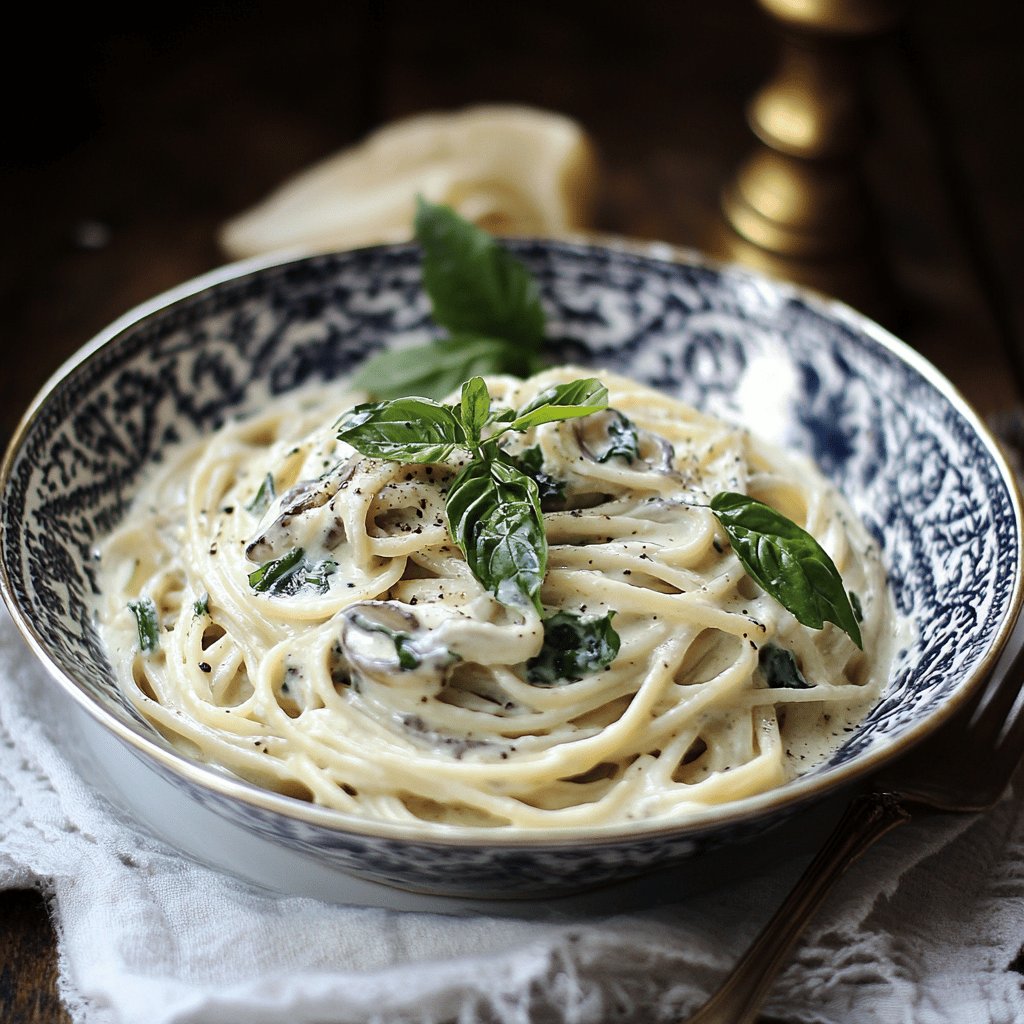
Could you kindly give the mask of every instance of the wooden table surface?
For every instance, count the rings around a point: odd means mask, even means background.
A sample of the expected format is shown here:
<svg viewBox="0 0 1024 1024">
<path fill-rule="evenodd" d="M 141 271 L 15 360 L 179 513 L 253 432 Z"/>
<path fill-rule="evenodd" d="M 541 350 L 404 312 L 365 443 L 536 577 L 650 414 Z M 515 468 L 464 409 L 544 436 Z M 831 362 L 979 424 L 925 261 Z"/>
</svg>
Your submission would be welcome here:
<svg viewBox="0 0 1024 1024">
<path fill-rule="evenodd" d="M 603 184 L 597 228 L 730 254 L 718 213 L 717 192 L 752 143 L 743 118 L 743 105 L 774 66 L 775 39 L 751 0 L 700 3 L 521 0 L 485 15 L 468 2 L 411 0 L 232 4 L 176 4 L 173 19 L 146 4 L 116 16 L 88 7 L 32 13 L 26 39 L 46 40 L 0 71 L 9 99 L 2 167 L 6 231 L 0 261 L 3 368 L 0 372 L 0 443 L 6 440 L 33 394 L 60 363 L 108 322 L 135 304 L 224 261 L 214 242 L 215 228 L 292 173 L 397 116 L 482 102 L 522 102 L 567 113 L 585 124 L 600 148 Z M 1023 392 L 1024 158 L 1019 131 L 1023 73 L 1008 3 L 931 0 L 912 6 L 901 30 L 874 46 L 867 68 L 878 124 L 865 164 L 878 216 L 877 254 L 887 268 L 880 302 L 863 293 L 863 264 L 836 266 L 832 291 L 872 310 L 948 375 L 985 417 L 1008 412 Z M 38 893 L 0 892 L 0 1020 L 16 1024 L 67 1021 L 55 991 L 55 940 Z M 776 274 L 797 277 L 805 268 L 776 264 Z"/>
</svg>

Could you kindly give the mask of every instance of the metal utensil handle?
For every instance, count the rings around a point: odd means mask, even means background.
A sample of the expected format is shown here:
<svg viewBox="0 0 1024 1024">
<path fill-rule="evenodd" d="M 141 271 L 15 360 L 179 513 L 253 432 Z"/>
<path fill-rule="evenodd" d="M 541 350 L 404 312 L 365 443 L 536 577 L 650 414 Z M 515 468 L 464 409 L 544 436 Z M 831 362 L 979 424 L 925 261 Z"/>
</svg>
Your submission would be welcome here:
<svg viewBox="0 0 1024 1024">
<path fill-rule="evenodd" d="M 776 976 L 797 939 L 836 881 L 855 860 L 888 831 L 911 818 L 895 794 L 874 792 L 861 795 L 853 799 L 827 841 L 784 901 L 708 1002 L 689 1020 L 689 1024 L 752 1024 Z"/>
</svg>

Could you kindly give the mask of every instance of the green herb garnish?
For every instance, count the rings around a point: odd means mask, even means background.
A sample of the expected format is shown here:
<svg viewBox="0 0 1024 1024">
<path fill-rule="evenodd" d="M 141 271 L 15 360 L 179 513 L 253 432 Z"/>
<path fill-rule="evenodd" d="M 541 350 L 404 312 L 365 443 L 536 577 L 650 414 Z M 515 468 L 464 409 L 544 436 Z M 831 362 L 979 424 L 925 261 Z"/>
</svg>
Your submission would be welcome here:
<svg viewBox="0 0 1024 1024">
<path fill-rule="evenodd" d="M 156 607 L 152 599 L 146 597 L 128 603 L 128 607 L 136 619 L 140 650 L 145 653 L 153 653 L 159 646 L 159 627 Z"/>
<path fill-rule="evenodd" d="M 415 234 L 423 249 L 423 283 L 431 300 L 434 320 L 454 334 L 501 338 L 517 345 L 536 348 L 544 336 L 545 320 L 536 283 L 525 266 L 506 251 L 486 232 L 460 217 L 451 208 L 430 203 L 419 197 L 415 219 Z"/>
<path fill-rule="evenodd" d="M 358 406 L 340 421 L 338 437 L 366 456 L 410 463 L 442 463 L 458 449 L 470 452 L 470 457 L 450 485 L 445 506 L 450 530 L 476 579 L 506 605 L 517 606 L 530 602 L 540 611 L 539 591 L 547 567 L 547 546 L 537 484 L 498 447 L 498 438 L 507 431 L 523 432 L 539 424 L 589 415 L 607 406 L 607 390 L 595 377 L 550 387 L 519 410 L 494 412 L 483 378 L 476 377 L 463 384 L 460 403 L 449 407 L 425 399 L 409 398 Z"/>
<path fill-rule="evenodd" d="M 864 618 L 862 605 L 858 594 L 852 591 L 848 591 L 848 596 L 855 616 L 858 623 L 862 623 Z"/>
<path fill-rule="evenodd" d="M 475 374 L 508 373 L 525 377 L 539 369 L 545 322 L 537 285 L 524 265 L 505 250 L 489 234 L 462 218 L 449 208 L 418 199 L 414 233 L 423 250 L 423 284 L 432 305 L 433 320 L 450 334 L 425 345 L 381 353 L 365 363 L 353 382 L 379 398 L 396 398 L 414 394 L 437 399 L 445 396 Z"/>
<path fill-rule="evenodd" d="M 536 484 L 510 463 L 492 455 L 475 459 L 463 468 L 452 483 L 446 503 L 449 530 L 462 551 L 473 576 L 505 605 L 520 606 L 524 598 L 540 610 L 540 590 L 547 568 L 547 542 Z"/>
<path fill-rule="evenodd" d="M 863 646 L 858 621 L 838 571 L 831 558 L 811 535 L 773 508 L 748 496 L 732 492 L 720 492 L 711 499 L 710 507 L 730 538 L 734 551 L 745 569 L 754 581 L 806 626 L 821 629 L 825 621 L 831 621 L 845 631 L 859 648 Z"/>
<path fill-rule="evenodd" d="M 520 355 L 512 351 L 508 343 L 500 339 L 454 336 L 437 339 L 427 344 L 400 349 L 391 349 L 378 353 L 363 365 L 353 379 L 354 386 L 365 390 L 378 398 L 393 398 L 410 395 L 420 395 L 432 398 L 441 398 L 455 390 L 461 383 L 475 375 L 497 373 L 511 373 L 523 377 L 536 369 L 534 360 L 523 361 Z"/>
<path fill-rule="evenodd" d="M 543 452 L 538 444 L 510 457 L 520 471 L 534 480 L 537 485 L 539 496 L 542 502 L 546 499 L 562 500 L 565 496 L 565 483 L 543 470 Z"/>
<path fill-rule="evenodd" d="M 544 620 L 544 642 L 540 653 L 527 663 L 527 679 L 535 685 L 548 686 L 577 681 L 611 664 L 620 651 L 620 639 L 611 624 L 615 612 L 611 611 L 603 617 L 587 619 L 576 613 L 561 611 Z"/>
<path fill-rule="evenodd" d="M 246 510 L 259 519 L 263 516 L 276 496 L 273 474 L 267 473 L 251 502 L 245 506 Z"/>
<path fill-rule="evenodd" d="M 279 558 L 270 560 L 249 574 L 248 581 L 253 590 L 259 593 L 280 593 L 291 576 L 298 571 L 304 560 L 304 548 L 295 548 Z"/>
<path fill-rule="evenodd" d="M 542 424 L 593 414 L 607 407 L 607 389 L 595 378 L 585 378 L 547 388 L 516 413 L 506 429 L 524 432 Z"/>
<path fill-rule="evenodd" d="M 329 578 L 337 568 L 337 564 L 329 559 L 313 562 L 306 558 L 304 548 L 294 548 L 279 558 L 268 561 L 248 575 L 250 585 L 254 591 L 275 596 L 290 596 L 302 590 L 313 589 L 322 594 L 329 590 Z"/>
<path fill-rule="evenodd" d="M 466 432 L 454 406 L 441 405 L 429 399 L 415 397 L 358 405 L 339 421 L 339 439 L 346 441 L 363 454 L 380 459 L 410 463 L 443 463 L 459 445 L 466 447 Z"/>
<path fill-rule="evenodd" d="M 607 426 L 608 444 L 596 458 L 598 462 L 605 463 L 615 457 L 622 458 L 631 464 L 640 456 L 639 439 L 635 425 L 625 416 L 616 410 L 610 410 Z"/>
<path fill-rule="evenodd" d="M 759 650 L 759 666 L 769 687 L 780 688 L 807 689 L 811 687 L 802 674 L 795 657 L 791 651 L 772 643 L 766 643 Z"/>
<path fill-rule="evenodd" d="M 194 615 L 196 617 L 203 617 L 209 614 L 209 593 L 204 593 L 202 597 L 197 600 L 193 603 Z"/>
</svg>

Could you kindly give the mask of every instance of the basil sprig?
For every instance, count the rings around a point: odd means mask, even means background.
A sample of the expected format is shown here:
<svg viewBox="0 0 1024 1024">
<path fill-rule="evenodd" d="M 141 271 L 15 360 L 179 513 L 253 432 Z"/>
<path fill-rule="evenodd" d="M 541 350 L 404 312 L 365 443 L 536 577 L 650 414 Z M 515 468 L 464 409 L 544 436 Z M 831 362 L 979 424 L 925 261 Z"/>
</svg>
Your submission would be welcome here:
<svg viewBox="0 0 1024 1024">
<path fill-rule="evenodd" d="M 446 508 L 450 534 L 461 549 L 475 578 L 501 602 L 514 607 L 530 603 L 540 612 L 540 590 L 547 567 L 547 545 L 537 483 L 497 446 L 499 437 L 509 431 L 523 432 L 543 423 L 585 416 L 607 407 L 607 389 L 595 377 L 552 386 L 518 410 L 494 411 L 483 378 L 475 377 L 463 384 L 458 405 L 441 405 L 428 399 L 406 398 L 357 406 L 339 422 L 338 438 L 366 456 L 405 463 L 434 463 L 447 461 L 458 448 L 470 454 L 448 489 Z"/>
<path fill-rule="evenodd" d="M 424 345 L 380 353 L 363 365 L 353 383 L 381 399 L 420 395 L 438 400 L 474 375 L 500 373 L 527 376 L 540 369 L 540 351 L 544 336 L 545 318 L 536 284 L 526 267 L 503 248 L 489 234 L 462 218 L 449 208 L 420 199 L 416 203 L 415 236 L 423 251 L 423 284 L 431 303 L 433 320 L 450 334 Z"/>
<path fill-rule="evenodd" d="M 795 523 L 765 503 L 735 492 L 720 492 L 711 499 L 710 508 L 727 533 L 736 554 L 744 568 L 754 581 L 805 625 L 819 630 L 826 621 L 833 622 L 847 633 L 858 647 L 863 647 L 858 620 L 835 564 L 814 538 Z"/>
</svg>

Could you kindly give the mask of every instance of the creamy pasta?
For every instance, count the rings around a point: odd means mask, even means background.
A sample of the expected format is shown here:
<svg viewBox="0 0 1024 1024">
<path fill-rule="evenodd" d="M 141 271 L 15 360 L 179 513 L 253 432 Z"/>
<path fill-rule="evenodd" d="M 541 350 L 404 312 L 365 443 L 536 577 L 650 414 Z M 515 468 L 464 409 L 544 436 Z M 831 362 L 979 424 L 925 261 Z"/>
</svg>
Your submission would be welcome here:
<svg viewBox="0 0 1024 1024">
<path fill-rule="evenodd" d="M 139 711 L 184 752 L 273 790 L 377 821 L 521 829 L 682 820 L 698 810 L 776 787 L 824 759 L 877 699 L 888 677 L 895 621 L 878 550 L 845 502 L 811 463 L 622 376 L 602 372 L 610 409 L 580 419 L 547 423 L 502 441 L 512 458 L 531 459 L 541 480 L 549 562 L 541 593 L 542 610 L 502 605 L 474 576 L 448 531 L 444 498 L 459 463 L 412 465 L 364 457 L 336 437 L 338 416 L 364 397 L 333 388 L 286 398 L 179 451 L 154 470 L 122 523 L 102 545 L 100 624 L 122 685 Z M 757 497 L 805 528 L 830 554 L 862 617 L 863 652 L 838 626 L 810 629 L 751 581 L 707 503 L 725 489 Z M 575 626 L 613 628 L 619 648 L 587 661 L 591 668 L 561 674 L 548 646 L 573 639 Z M 526 380 L 495 376 L 486 382 L 495 406 L 519 407 L 546 388 L 590 373 L 561 367 Z M 625 454 L 615 444 L 625 432 L 636 450 Z M 561 639 L 553 626 L 560 614 L 568 625 Z"/>
</svg>

